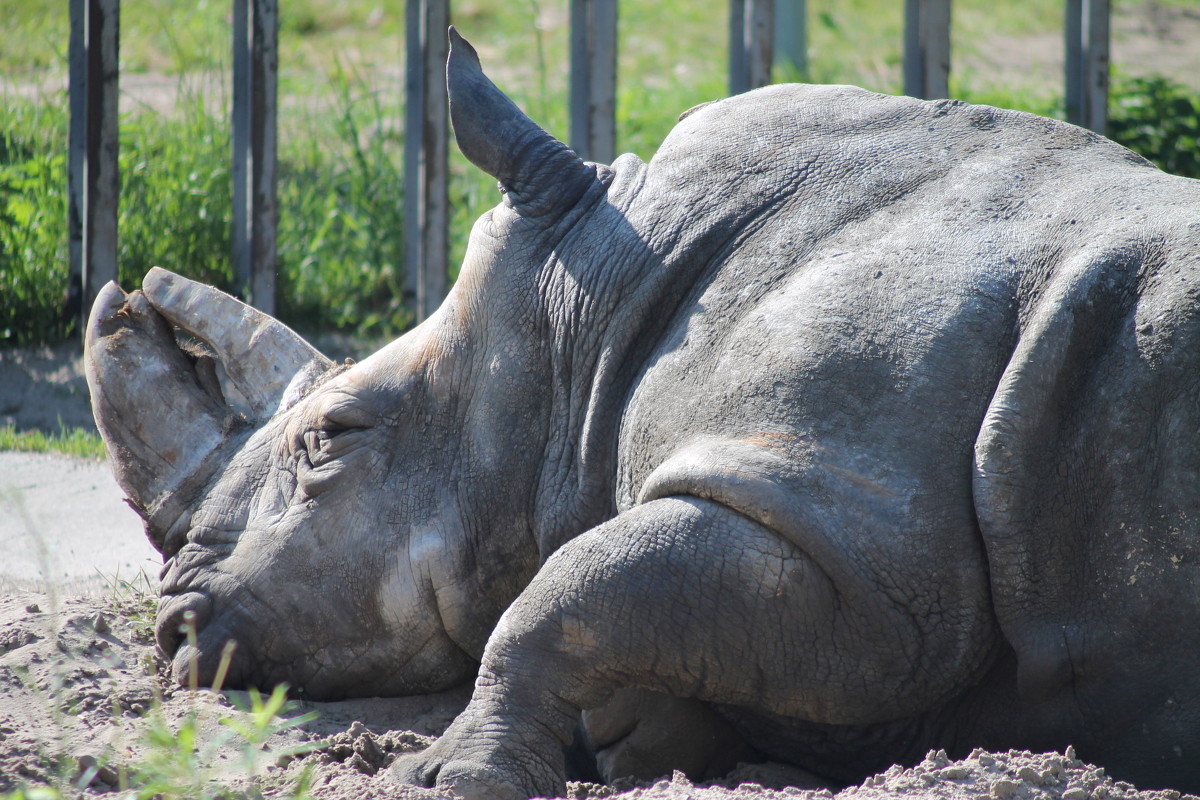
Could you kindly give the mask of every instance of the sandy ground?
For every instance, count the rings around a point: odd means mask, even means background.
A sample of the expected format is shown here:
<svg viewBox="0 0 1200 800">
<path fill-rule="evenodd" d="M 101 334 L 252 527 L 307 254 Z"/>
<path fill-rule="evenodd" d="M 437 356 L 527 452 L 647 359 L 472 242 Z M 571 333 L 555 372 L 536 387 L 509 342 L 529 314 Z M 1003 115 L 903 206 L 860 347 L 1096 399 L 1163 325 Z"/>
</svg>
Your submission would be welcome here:
<svg viewBox="0 0 1200 800">
<path fill-rule="evenodd" d="M 105 590 L 116 579 L 133 580 L 143 573 L 156 580 L 161 561 L 145 538 L 139 516 L 126 504 L 107 463 L 46 454 L 0 452 L 0 596 L 17 590 L 52 589 L 59 593 L 92 594 Z M 72 342 L 51 347 L 0 350 L 0 424 L 54 432 L 63 427 L 93 427 L 79 344 Z"/>
<path fill-rule="evenodd" d="M 45 589 L 51 585 L 63 594 L 93 594 L 110 586 L 115 580 L 140 581 L 157 578 L 161 560 L 145 538 L 139 516 L 124 502 L 107 463 L 43 454 L 0 452 L 0 552 L 6 554 L 0 564 L 0 596 L 21 589 Z"/>
</svg>

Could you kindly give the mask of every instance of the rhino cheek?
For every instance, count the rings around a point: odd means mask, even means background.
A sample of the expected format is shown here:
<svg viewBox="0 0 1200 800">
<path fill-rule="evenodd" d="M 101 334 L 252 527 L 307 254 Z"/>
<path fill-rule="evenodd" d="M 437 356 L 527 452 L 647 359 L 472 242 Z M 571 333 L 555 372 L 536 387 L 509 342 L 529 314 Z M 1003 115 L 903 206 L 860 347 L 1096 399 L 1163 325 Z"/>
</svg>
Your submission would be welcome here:
<svg viewBox="0 0 1200 800">
<path fill-rule="evenodd" d="M 438 615 L 436 595 L 427 571 L 419 567 L 443 548 L 441 533 L 431 526 L 420 529 L 414 528 L 404 540 L 403 546 L 389 556 L 376 597 L 376 603 L 387 629 L 403 647 L 406 642 L 413 646 L 418 646 L 437 634 L 446 635 Z"/>
</svg>

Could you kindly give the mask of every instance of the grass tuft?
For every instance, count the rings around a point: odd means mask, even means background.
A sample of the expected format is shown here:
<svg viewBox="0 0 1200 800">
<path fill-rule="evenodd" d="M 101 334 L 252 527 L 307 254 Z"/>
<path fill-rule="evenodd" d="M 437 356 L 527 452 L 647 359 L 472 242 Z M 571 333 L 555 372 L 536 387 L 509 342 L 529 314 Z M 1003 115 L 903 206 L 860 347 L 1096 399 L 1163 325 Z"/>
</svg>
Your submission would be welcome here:
<svg viewBox="0 0 1200 800">
<path fill-rule="evenodd" d="M 81 428 L 67 428 L 60 423 L 58 433 L 47 433 L 38 429 L 28 430 L 19 430 L 13 425 L 0 426 L 0 451 L 11 451 L 45 453 L 55 453 L 97 460 L 104 460 L 106 453 L 104 445 L 98 434 L 94 431 Z"/>
</svg>

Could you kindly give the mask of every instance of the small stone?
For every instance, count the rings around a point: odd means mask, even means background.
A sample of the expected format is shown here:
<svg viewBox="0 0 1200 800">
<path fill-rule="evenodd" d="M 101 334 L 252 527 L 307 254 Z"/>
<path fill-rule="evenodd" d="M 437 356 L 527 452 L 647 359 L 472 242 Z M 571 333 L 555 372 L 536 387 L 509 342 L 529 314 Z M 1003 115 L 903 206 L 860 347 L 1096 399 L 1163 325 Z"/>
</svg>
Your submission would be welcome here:
<svg viewBox="0 0 1200 800">
<path fill-rule="evenodd" d="M 119 777 L 116 771 L 106 766 L 102 766 L 98 769 L 96 777 L 101 781 L 111 787 L 117 787 L 120 783 Z"/>
<path fill-rule="evenodd" d="M 1089 795 L 1087 791 L 1080 787 L 1072 787 L 1063 792 L 1062 796 L 1063 800 L 1088 800 Z"/>
<path fill-rule="evenodd" d="M 355 720 L 350 726 L 347 731 L 347 733 L 353 740 L 365 734 L 369 733 L 369 731 L 361 721 Z"/>
<path fill-rule="evenodd" d="M 100 766 L 96 758 L 88 753 L 76 757 L 78 772 L 76 780 L 80 780 L 87 776 L 87 786 L 98 780 L 111 786 L 117 784 L 117 777 L 113 770 L 107 767 Z"/>
<path fill-rule="evenodd" d="M 1000 800 L 1006 800 L 1011 797 L 1016 793 L 1018 786 L 1014 781 L 1004 779 L 996 781 L 991 788 L 991 795 Z"/>
<path fill-rule="evenodd" d="M 94 619 L 93 624 L 93 628 L 97 634 L 103 634 L 110 631 L 110 626 L 107 619 L 103 613 L 98 613 Z"/>
<path fill-rule="evenodd" d="M 1018 777 L 1025 781 L 1035 785 L 1041 785 L 1041 774 L 1031 766 L 1026 765 L 1021 767 L 1018 771 Z"/>
<path fill-rule="evenodd" d="M 995 764 L 995 758 L 989 754 L 981 752 L 977 757 L 978 763 L 984 766 L 991 766 Z"/>
<path fill-rule="evenodd" d="M 133 702 L 130 707 L 130 711 L 137 716 L 141 717 L 146 715 L 147 710 L 144 704 L 139 702 Z"/>
<path fill-rule="evenodd" d="M 27 613 L 34 614 L 41 612 L 40 606 L 36 603 L 31 603 L 25 606 L 25 610 Z"/>
<path fill-rule="evenodd" d="M 1069 761 L 1074 761 L 1076 758 L 1076 753 L 1074 748 L 1072 745 L 1068 745 L 1064 753 L 1065 758 Z"/>
<path fill-rule="evenodd" d="M 938 773 L 939 777 L 949 780 L 958 780 L 964 778 L 968 775 L 968 770 L 964 767 L 956 764 L 947 766 Z"/>
</svg>

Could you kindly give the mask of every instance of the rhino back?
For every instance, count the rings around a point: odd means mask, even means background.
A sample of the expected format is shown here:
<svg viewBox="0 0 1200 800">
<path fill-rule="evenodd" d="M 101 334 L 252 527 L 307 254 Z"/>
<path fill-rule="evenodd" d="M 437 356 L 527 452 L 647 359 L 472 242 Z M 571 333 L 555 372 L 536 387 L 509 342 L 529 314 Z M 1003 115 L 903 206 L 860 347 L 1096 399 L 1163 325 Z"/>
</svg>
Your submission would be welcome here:
<svg viewBox="0 0 1200 800">
<path fill-rule="evenodd" d="M 1085 131 L 1028 115 L 948 101 L 933 103 L 877 95 L 847 87 L 780 86 L 709 106 L 684 120 L 651 163 L 643 195 L 652 198 L 627 214 L 654 242 L 661 227 L 639 222 L 663 215 L 686 218 L 663 258 L 662 273 L 691 278 L 664 284 L 663 291 L 685 293 L 630 395 L 621 430 L 617 503 L 623 509 L 640 500 L 652 475 L 677 453 L 710 441 L 763 437 L 807 469 L 853 475 L 897 498 L 932 492 L 929 511 L 958 517 L 974 533 L 971 498 L 972 448 L 985 412 L 1020 334 L 1023 309 L 1053 277 L 1057 266 L 1113 224 L 1094 204 L 1098 187 L 1115 176 L 1159 174 L 1130 152 Z M 721 247 L 689 245 L 720 231 Z"/>
</svg>

